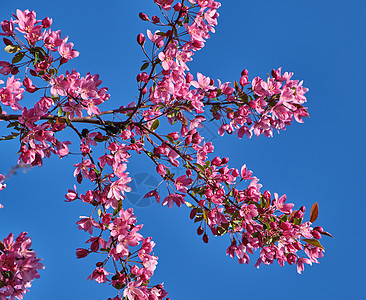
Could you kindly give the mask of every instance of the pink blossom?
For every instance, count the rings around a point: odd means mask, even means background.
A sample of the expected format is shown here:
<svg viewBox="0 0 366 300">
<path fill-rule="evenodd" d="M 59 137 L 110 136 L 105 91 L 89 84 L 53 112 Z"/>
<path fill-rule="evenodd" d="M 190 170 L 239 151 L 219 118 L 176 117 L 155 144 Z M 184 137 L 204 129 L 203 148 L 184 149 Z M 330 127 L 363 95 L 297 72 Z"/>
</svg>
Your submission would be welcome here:
<svg viewBox="0 0 366 300">
<path fill-rule="evenodd" d="M 163 201 L 162 206 L 163 204 L 163 206 L 167 204 L 169 208 L 172 208 L 174 204 L 174 203 L 179 207 L 183 204 L 185 203 L 184 197 L 186 196 L 182 194 L 169 194 Z"/>
<path fill-rule="evenodd" d="M 58 51 L 62 57 L 68 60 L 75 58 L 79 56 L 79 52 L 73 49 L 74 45 L 73 43 L 67 43 L 68 39 L 68 37 L 67 36 L 64 40 L 63 38 L 62 44 L 59 46 Z"/>
<path fill-rule="evenodd" d="M 100 268 L 96 268 L 91 275 L 89 275 L 87 279 L 90 280 L 94 280 L 98 283 L 106 283 L 104 282 L 109 281 L 106 276 L 110 274 L 103 268 L 101 266 Z"/>
<path fill-rule="evenodd" d="M 277 193 L 274 193 L 275 199 L 274 203 L 276 207 L 279 211 L 284 213 L 287 214 L 291 214 L 294 204 L 290 203 L 288 204 L 284 204 L 285 200 L 286 202 L 287 197 L 286 195 L 282 195 L 279 199 Z"/>
<path fill-rule="evenodd" d="M 176 179 L 174 183 L 176 188 L 179 192 L 186 193 L 187 193 L 187 187 L 192 184 L 193 180 L 191 178 L 187 178 L 187 176 L 186 175 L 182 175 L 177 178 Z"/>
<path fill-rule="evenodd" d="M 160 197 L 159 193 L 155 190 L 154 190 L 152 191 L 151 191 L 146 194 L 145 193 L 144 199 L 146 198 L 155 197 L 155 199 L 159 204 L 160 202 Z"/>
<path fill-rule="evenodd" d="M 304 265 L 305 263 L 311 265 L 312 265 L 312 261 L 311 263 L 310 259 L 302 257 L 297 260 L 297 271 L 300 275 L 303 270 L 304 272 Z"/>
<path fill-rule="evenodd" d="M 11 72 L 12 68 L 12 65 L 9 63 L 5 61 L 0 61 L 0 74 L 7 75 Z"/>
</svg>

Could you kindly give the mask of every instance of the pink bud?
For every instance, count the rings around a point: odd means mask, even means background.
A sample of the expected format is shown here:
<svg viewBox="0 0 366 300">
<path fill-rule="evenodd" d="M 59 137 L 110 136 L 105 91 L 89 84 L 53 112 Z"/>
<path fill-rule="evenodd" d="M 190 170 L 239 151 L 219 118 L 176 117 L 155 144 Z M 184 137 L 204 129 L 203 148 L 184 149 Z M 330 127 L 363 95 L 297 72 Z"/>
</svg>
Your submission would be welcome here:
<svg viewBox="0 0 366 300">
<path fill-rule="evenodd" d="M 316 231 L 318 230 L 314 230 L 311 232 L 314 238 L 316 239 L 320 239 L 322 237 L 320 232 Z"/>
<path fill-rule="evenodd" d="M 165 171 L 166 167 L 164 165 L 160 164 L 158 164 L 156 168 L 156 170 L 158 173 L 160 175 L 164 177 L 166 174 L 166 169 Z"/>
<path fill-rule="evenodd" d="M 142 94 L 145 95 L 147 92 L 147 88 L 146 87 L 142 90 Z"/>
<path fill-rule="evenodd" d="M 234 169 L 232 172 L 232 174 L 234 177 L 238 177 L 240 174 L 238 169 Z"/>
<path fill-rule="evenodd" d="M 140 33 L 137 37 L 137 41 L 140 46 L 143 46 L 145 42 L 145 38 L 144 34 Z"/>
<path fill-rule="evenodd" d="M 229 159 L 228 157 L 224 157 L 222 160 L 222 164 L 224 164 L 228 163 Z"/>
<path fill-rule="evenodd" d="M 52 24 L 52 19 L 48 17 L 47 17 L 42 20 L 42 24 L 44 28 L 49 28 Z"/>
<path fill-rule="evenodd" d="M 267 189 L 263 194 L 263 198 L 268 201 L 269 200 L 271 200 L 271 195 L 269 191 Z"/>
<path fill-rule="evenodd" d="M 322 227 L 321 226 L 318 226 L 314 227 L 314 229 L 315 230 L 321 233 L 324 231 Z"/>
<path fill-rule="evenodd" d="M 179 136 L 179 133 L 177 132 L 172 132 L 167 135 L 170 136 L 172 138 L 174 139 L 172 140 L 178 140 Z"/>
<path fill-rule="evenodd" d="M 160 22 L 160 21 L 159 17 L 155 16 L 152 17 L 152 22 L 155 24 Z"/>
<path fill-rule="evenodd" d="M 4 35 L 9 36 L 13 35 L 14 31 L 13 33 L 14 27 L 12 19 L 11 21 L 6 20 L 1 22 L 1 27 L 4 32 L 5 33 L 0 35 Z"/>
<path fill-rule="evenodd" d="M 241 72 L 241 76 L 247 76 L 248 75 L 248 71 L 249 70 L 245 69 Z"/>
<path fill-rule="evenodd" d="M 300 210 L 299 210 L 294 214 L 294 218 L 300 219 L 298 218 L 303 218 L 304 213 Z"/>
<path fill-rule="evenodd" d="M 175 11 L 180 11 L 182 6 L 181 3 L 178 2 L 175 6 L 174 4 L 174 7 L 173 7 Z"/>
<path fill-rule="evenodd" d="M 83 258 L 87 256 L 87 255 L 91 252 L 86 249 L 83 249 L 79 248 L 78 250 L 77 248 L 76 254 L 77 258 Z"/>
<path fill-rule="evenodd" d="M 139 15 L 140 19 L 144 21 L 148 21 L 149 20 L 148 16 L 144 13 L 140 12 Z"/>
<path fill-rule="evenodd" d="M 27 77 L 25 77 L 23 81 L 23 85 L 25 86 L 27 92 L 32 93 L 33 93 L 38 90 L 37 89 L 32 83 L 31 79 Z"/>
<path fill-rule="evenodd" d="M 218 156 L 214 158 L 211 162 L 212 165 L 216 166 L 220 166 L 222 162 L 221 161 L 221 160 Z"/>
<path fill-rule="evenodd" d="M 204 233 L 203 238 L 204 243 L 208 243 L 209 239 L 207 234 L 205 234 Z"/>
<path fill-rule="evenodd" d="M 248 77 L 246 76 L 242 76 L 240 79 L 240 85 L 243 86 L 247 85 L 248 83 Z"/>
<path fill-rule="evenodd" d="M 198 235 L 202 235 L 204 231 L 202 227 L 200 225 L 197 229 L 197 233 Z"/>
<path fill-rule="evenodd" d="M 193 81 L 194 78 L 192 74 L 191 73 L 187 73 L 186 76 L 186 82 L 189 83 L 192 81 Z"/>
</svg>

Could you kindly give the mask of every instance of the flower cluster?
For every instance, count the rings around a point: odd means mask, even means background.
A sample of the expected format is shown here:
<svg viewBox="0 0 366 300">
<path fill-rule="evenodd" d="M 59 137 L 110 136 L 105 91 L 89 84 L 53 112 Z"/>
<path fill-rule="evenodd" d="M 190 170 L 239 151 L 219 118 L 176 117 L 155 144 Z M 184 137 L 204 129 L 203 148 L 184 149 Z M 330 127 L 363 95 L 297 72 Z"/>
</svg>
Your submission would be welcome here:
<svg viewBox="0 0 366 300">
<path fill-rule="evenodd" d="M 14 237 L 12 233 L 2 241 L 0 241 L 0 299 L 23 299 L 23 295 L 28 291 L 34 278 L 39 278 L 38 270 L 45 268 L 40 262 L 41 259 L 37 258 L 36 252 L 35 252 L 30 249 L 31 245 L 31 239 L 27 237 L 27 233 L 23 231 L 14 241 Z"/>
<path fill-rule="evenodd" d="M 190 218 L 198 224 L 197 233 L 208 244 L 210 231 L 214 236 L 228 235 L 231 241 L 226 254 L 238 258 L 239 263 L 249 263 L 249 255 L 258 249 L 261 255 L 255 265 L 278 263 L 282 266 L 296 264 L 299 274 L 304 270 L 304 264 L 318 263 L 318 258 L 323 256 L 324 249 L 318 240 L 324 235 L 332 236 L 319 226 L 312 227 L 318 215 L 317 203 L 312 206 L 309 222 L 304 221 L 304 206 L 294 211 L 294 204 L 286 203 L 286 196 L 261 190 L 260 182 L 244 164 L 240 169 L 228 166 L 229 158 L 214 156 L 214 142 L 207 142 L 200 129 L 206 120 L 202 113 L 209 109 L 213 120 L 220 123 L 219 135 L 236 133 L 238 137 L 257 135 L 273 136 L 273 130 L 285 129 L 294 119 L 299 123 L 309 114 L 304 106 L 307 89 L 301 81 L 291 79 L 293 74 L 274 69 L 267 80 L 255 76 L 250 82 L 246 68 L 242 71 L 239 83 L 222 82 L 199 73 L 195 76 L 189 72 L 189 64 L 197 51 L 202 49 L 217 25 L 219 2 L 212 0 L 154 0 L 163 13 L 161 18 L 140 12 L 139 18 L 160 28 L 154 31 L 147 30 L 148 41 L 143 33 L 138 34 L 137 42 L 146 57 L 137 76 L 137 100 L 113 110 L 103 111 L 100 105 L 110 98 L 98 75 L 87 74 L 83 76 L 74 69 L 61 74 L 61 67 L 79 55 L 72 43 L 67 43 L 68 37 L 62 38 L 60 30 L 51 31 L 52 19 L 37 20 L 35 11 L 17 11 L 15 19 L 1 22 L 6 52 L 13 54 L 12 62 L 0 61 L 0 74 L 8 76 L 6 86 L 0 89 L 0 104 L 22 114 L 7 114 L 0 109 L 0 120 L 8 121 L 13 133 L 1 139 L 20 138 L 19 162 L 34 166 L 42 166 L 44 159 L 53 153 L 62 158 L 70 153 L 71 142 L 58 139 L 58 133 L 70 128 L 81 141 L 74 152 L 80 159 L 75 165 L 74 176 L 80 185 L 87 180 L 89 188 L 84 192 L 75 186 L 65 196 L 67 202 L 80 201 L 91 206 L 90 216 L 82 216 L 76 223 L 79 229 L 89 233 L 88 248 L 79 248 L 76 253 L 79 259 L 94 253 L 104 253 L 105 259 L 97 262 L 96 267 L 88 278 L 99 283 L 109 283 L 118 291 L 113 300 L 123 299 L 158 300 L 168 296 L 162 284 L 151 285 L 150 280 L 158 263 L 153 251 L 155 244 L 150 237 L 144 238 L 140 232 L 142 225 L 136 225 L 136 218 L 131 208 L 125 208 L 124 198 L 131 189 L 129 185 L 132 179 L 127 171 L 130 156 L 146 155 L 154 166 L 168 192 L 162 196 L 155 188 L 144 196 L 153 197 L 164 205 L 190 208 Z M 41 90 L 43 95 L 32 105 L 19 105 L 25 93 L 35 94 Z M 166 119 L 175 131 L 162 132 L 159 121 Z M 173 170 L 177 167 L 185 167 L 185 174 L 176 177 Z M 15 77 L 23 66 L 25 70 L 23 81 Z M 4 282 L 15 273 L 2 273 Z M 4 176 L 0 175 L 0 190 L 4 188 Z M 5 299 L 12 296 L 6 289 Z M 298 254 L 302 249 L 306 256 Z"/>
</svg>

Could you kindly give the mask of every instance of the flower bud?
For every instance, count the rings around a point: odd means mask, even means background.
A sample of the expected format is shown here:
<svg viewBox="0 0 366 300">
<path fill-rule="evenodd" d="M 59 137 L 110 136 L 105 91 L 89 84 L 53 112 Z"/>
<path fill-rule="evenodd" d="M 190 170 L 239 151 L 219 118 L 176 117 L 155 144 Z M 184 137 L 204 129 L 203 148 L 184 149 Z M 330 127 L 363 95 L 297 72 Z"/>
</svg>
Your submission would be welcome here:
<svg viewBox="0 0 366 300">
<path fill-rule="evenodd" d="M 234 169 L 232 172 L 232 176 L 237 177 L 240 175 L 239 170 L 238 169 Z"/>
<path fill-rule="evenodd" d="M 42 20 L 42 24 L 44 28 L 49 28 L 52 24 L 52 18 L 47 17 Z"/>
<path fill-rule="evenodd" d="M 207 234 L 205 234 L 204 233 L 203 238 L 204 243 L 208 243 L 209 239 Z"/>
<path fill-rule="evenodd" d="M 267 189 L 263 194 L 263 198 L 268 201 L 269 200 L 271 200 L 271 195 L 269 191 Z"/>
<path fill-rule="evenodd" d="M 314 238 L 316 239 L 320 239 L 321 237 L 321 233 L 316 230 L 314 230 L 311 232 Z"/>
<path fill-rule="evenodd" d="M 155 24 L 160 22 L 160 21 L 159 17 L 155 16 L 152 17 L 152 22 Z"/>
<path fill-rule="evenodd" d="M 182 6 L 181 3 L 178 2 L 175 6 L 174 4 L 174 7 L 173 7 L 175 11 L 180 11 Z"/>
<path fill-rule="evenodd" d="M 224 157 L 222 160 L 222 164 L 224 164 L 228 163 L 229 159 L 228 157 Z"/>
<path fill-rule="evenodd" d="M 294 214 L 294 218 L 300 219 L 298 218 L 303 218 L 304 213 L 300 210 L 299 210 Z"/>
<path fill-rule="evenodd" d="M 1 27 L 4 32 L 5 33 L 1 35 L 4 35 L 9 36 L 13 35 L 14 31 L 13 33 L 14 27 L 12 19 L 10 22 L 7 20 L 1 22 Z"/>
<path fill-rule="evenodd" d="M 197 229 L 197 233 L 198 235 L 202 235 L 204 231 L 202 227 L 200 225 Z"/>
<path fill-rule="evenodd" d="M 145 38 L 144 34 L 140 33 L 137 37 L 137 41 L 140 46 L 143 46 L 145 42 Z"/>
<path fill-rule="evenodd" d="M 240 79 L 240 85 L 243 86 L 247 85 L 248 83 L 248 77 L 246 76 L 242 76 Z"/>
<path fill-rule="evenodd" d="M 314 227 L 314 229 L 315 230 L 321 233 L 324 231 L 322 227 L 321 226 L 318 226 Z"/>
<path fill-rule="evenodd" d="M 248 75 L 248 71 L 249 70 L 245 69 L 241 72 L 241 76 L 247 76 Z"/>
<path fill-rule="evenodd" d="M 140 19 L 144 21 L 148 21 L 149 20 L 148 16 L 144 13 L 140 12 L 139 15 Z"/>
<path fill-rule="evenodd" d="M 193 81 L 194 78 L 192 74 L 191 73 L 187 73 L 186 75 L 186 79 L 185 77 L 187 83 L 191 83 L 189 82 Z"/>
<path fill-rule="evenodd" d="M 87 256 L 87 255 L 91 252 L 86 249 L 83 249 L 79 248 L 78 250 L 77 248 L 76 254 L 77 258 L 83 258 Z"/>
</svg>

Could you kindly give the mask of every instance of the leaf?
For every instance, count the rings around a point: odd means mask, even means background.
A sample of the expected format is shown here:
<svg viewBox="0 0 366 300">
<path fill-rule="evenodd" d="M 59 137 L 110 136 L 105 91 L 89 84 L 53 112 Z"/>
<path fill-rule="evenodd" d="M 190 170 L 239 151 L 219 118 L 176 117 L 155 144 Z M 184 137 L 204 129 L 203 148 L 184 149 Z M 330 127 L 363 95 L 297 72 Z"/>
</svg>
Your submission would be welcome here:
<svg viewBox="0 0 366 300">
<path fill-rule="evenodd" d="M 324 235 L 328 236 L 332 238 L 334 238 L 331 234 L 325 231 L 321 232 L 322 235 Z"/>
<path fill-rule="evenodd" d="M 208 223 L 208 220 L 206 210 L 203 210 L 203 217 L 206 223 Z"/>
<path fill-rule="evenodd" d="M 310 217 L 310 221 L 311 223 L 315 222 L 318 217 L 319 210 L 317 202 L 315 203 L 314 203 L 311 209 Z"/>
<path fill-rule="evenodd" d="M 151 130 L 154 131 L 159 127 L 160 123 L 159 119 L 156 119 L 153 123 L 151 127 Z"/>
<path fill-rule="evenodd" d="M 5 47 L 5 51 L 12 54 L 17 52 L 21 50 L 21 47 L 17 45 L 9 45 Z"/>
<path fill-rule="evenodd" d="M 60 108 L 59 107 L 58 111 L 57 115 L 58 113 L 58 117 L 61 117 L 63 113 L 62 109 Z"/>
<path fill-rule="evenodd" d="M 143 64 L 140 69 L 142 71 L 148 68 L 149 64 L 148 62 L 147 62 Z"/>
<path fill-rule="evenodd" d="M 202 165 L 195 163 L 193 164 L 204 173 L 205 173 L 205 169 Z"/>
<path fill-rule="evenodd" d="M 193 207 L 195 206 L 190 203 L 186 201 L 185 203 L 187 207 L 191 208 L 195 208 Z"/>
<path fill-rule="evenodd" d="M 19 62 L 24 58 L 25 54 L 25 52 L 20 52 L 18 53 L 14 56 L 12 60 L 12 64 L 15 64 Z"/>
<path fill-rule="evenodd" d="M 18 126 L 19 124 L 19 122 L 17 121 L 13 122 L 12 122 L 7 125 L 7 128 L 14 127 Z"/>
<path fill-rule="evenodd" d="M 303 239 L 303 241 L 316 247 L 319 247 L 325 250 L 325 249 L 318 240 L 314 239 Z"/>
</svg>

